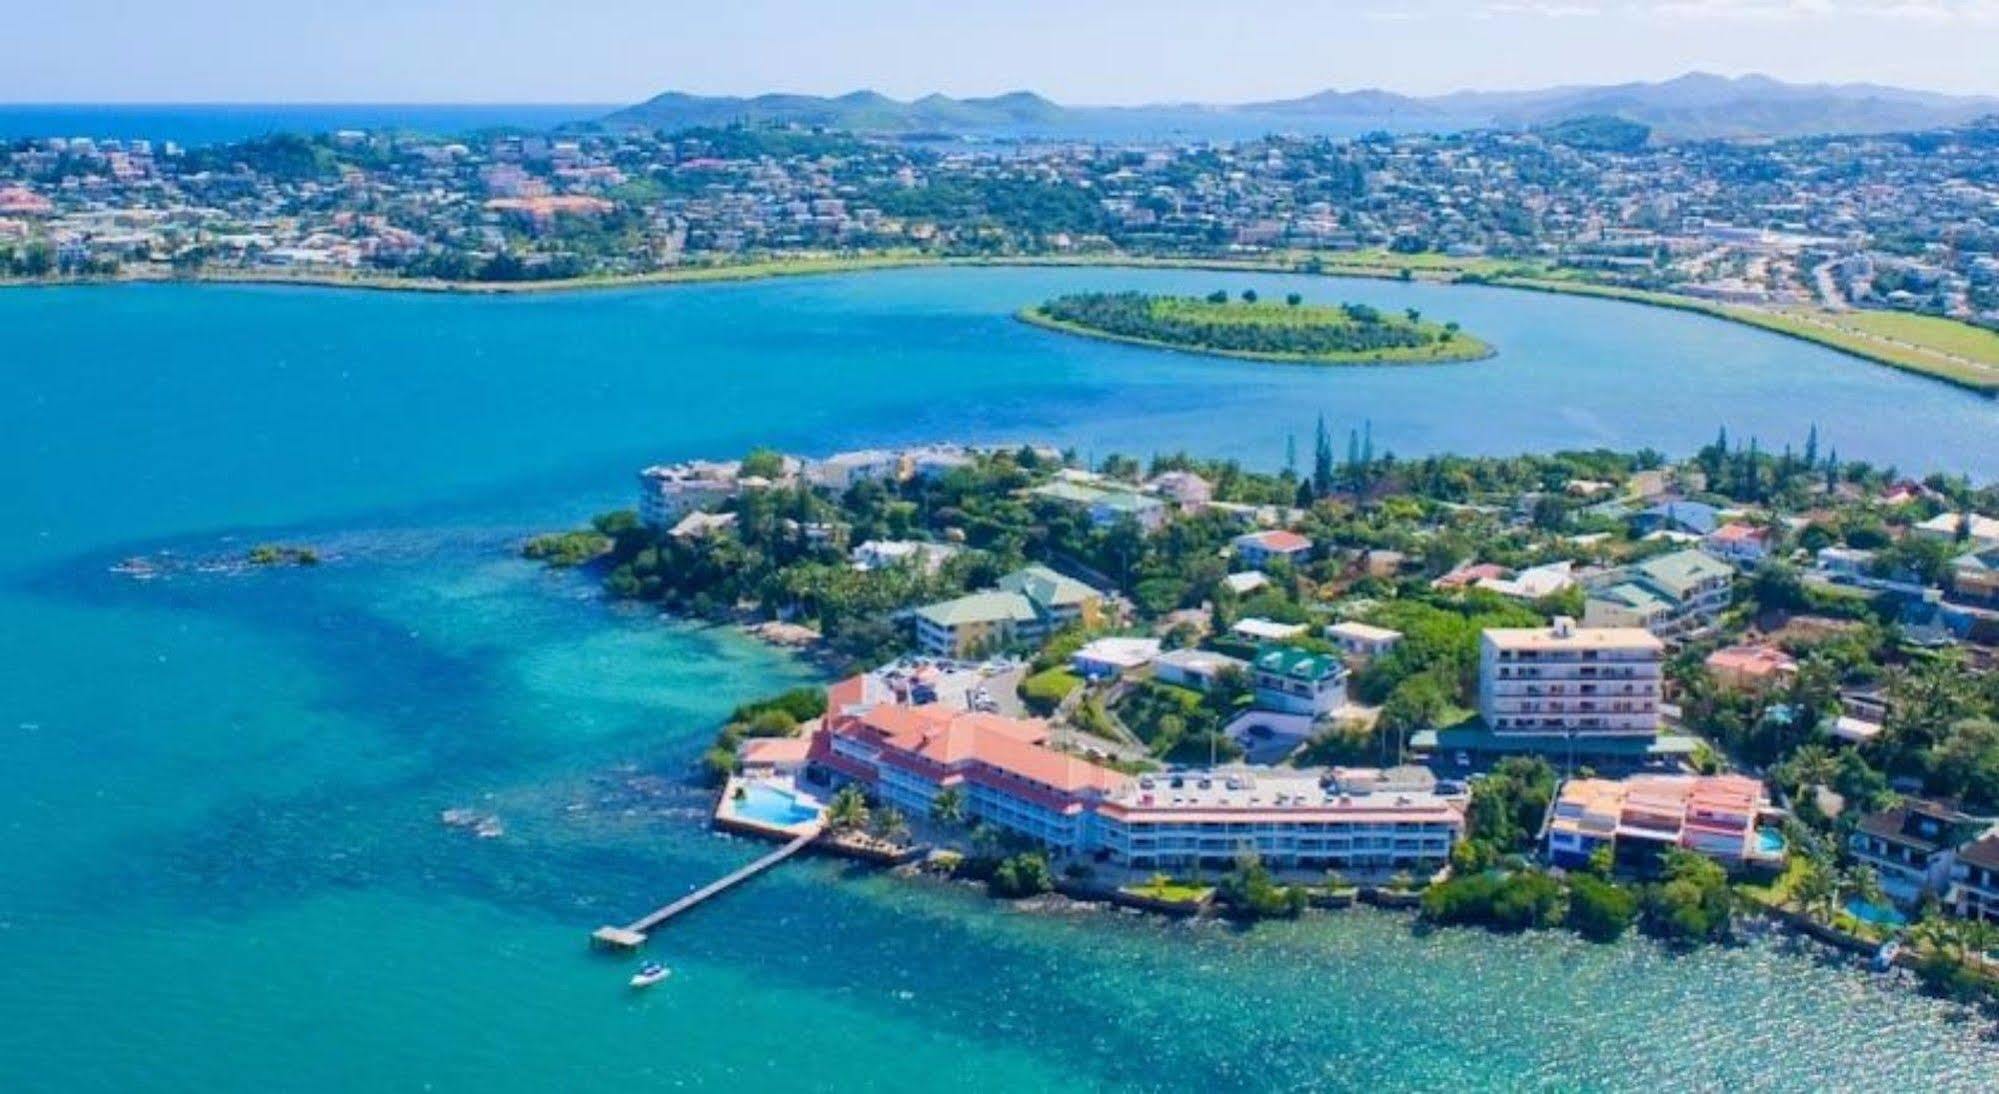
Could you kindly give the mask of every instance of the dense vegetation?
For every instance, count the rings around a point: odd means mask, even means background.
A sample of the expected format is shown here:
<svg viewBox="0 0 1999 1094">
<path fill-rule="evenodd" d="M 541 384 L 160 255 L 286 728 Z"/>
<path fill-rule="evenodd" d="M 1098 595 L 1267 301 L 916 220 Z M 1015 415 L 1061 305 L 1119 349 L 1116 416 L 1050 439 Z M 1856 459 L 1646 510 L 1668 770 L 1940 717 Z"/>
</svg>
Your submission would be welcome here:
<svg viewBox="0 0 1999 1094">
<path fill-rule="evenodd" d="M 1460 333 L 1456 324 L 1426 323 L 1414 309 L 1395 316 L 1363 304 L 1307 305 L 1294 293 L 1283 304 L 1259 302 L 1254 291 L 1246 290 L 1238 302 L 1219 291 L 1204 299 L 1153 295 L 1134 292 L 1073 294 L 1051 299 L 1026 314 L 1029 319 L 1064 329 L 1175 348 L 1273 360 L 1330 363 L 1443 361 L 1476 358 L 1488 352 L 1483 343 Z"/>
</svg>

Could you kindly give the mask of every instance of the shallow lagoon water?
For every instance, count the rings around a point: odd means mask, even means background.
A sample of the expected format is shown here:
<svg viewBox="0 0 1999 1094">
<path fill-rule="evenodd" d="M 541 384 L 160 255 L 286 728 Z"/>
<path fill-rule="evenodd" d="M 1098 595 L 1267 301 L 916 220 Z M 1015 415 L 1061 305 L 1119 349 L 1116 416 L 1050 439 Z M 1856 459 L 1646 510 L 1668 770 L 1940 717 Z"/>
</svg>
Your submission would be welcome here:
<svg viewBox="0 0 1999 1094">
<path fill-rule="evenodd" d="M 673 926 L 654 948 L 678 973 L 649 994 L 626 993 L 623 965 L 585 952 L 583 934 L 705 881 L 756 850 L 702 829 L 707 798 L 676 781 L 729 705 L 811 674 L 739 637 L 606 608 L 581 579 L 545 574 L 510 557 L 518 536 L 624 500 L 632 469 L 653 458 L 727 454 L 764 441 L 808 451 L 950 437 L 1051 439 L 1097 453 L 1190 448 L 1272 465 L 1322 410 L 1337 428 L 1371 418 L 1378 444 L 1398 450 L 1518 451 L 1575 442 L 1690 450 L 1721 424 L 1773 447 L 1814 420 L 1844 455 L 1994 473 L 1994 403 L 1767 335 L 1670 312 L 1493 290 L 1171 272 L 954 270 L 530 298 L 472 299 L 254 288 L 144 287 L 0 292 L 8 400 L 0 401 L 0 725 L 9 758 L 0 780 L 0 1088 L 15 1090 L 694 1087 L 929 1088 L 939 1083 L 1110 1089 L 1742 1086 L 1763 1089 L 1973 1089 L 1990 1081 L 1999 1051 L 1946 1007 L 1776 943 L 1674 958 L 1643 942 L 1592 948 L 1563 936 L 1414 935 L 1406 920 L 1365 912 L 1244 933 L 1094 912 L 1036 913 L 819 862 L 795 863 Z M 1010 310 L 1069 287 L 1249 285 L 1454 317 L 1500 346 L 1494 361 L 1433 370 L 1303 370 L 1166 355 L 1029 331 Z M 322 568 L 121 579 L 105 568 L 128 553 L 210 555 L 269 538 L 314 542 L 331 556 Z M 497 814 L 507 834 L 483 841 L 436 819 L 454 805 Z"/>
</svg>

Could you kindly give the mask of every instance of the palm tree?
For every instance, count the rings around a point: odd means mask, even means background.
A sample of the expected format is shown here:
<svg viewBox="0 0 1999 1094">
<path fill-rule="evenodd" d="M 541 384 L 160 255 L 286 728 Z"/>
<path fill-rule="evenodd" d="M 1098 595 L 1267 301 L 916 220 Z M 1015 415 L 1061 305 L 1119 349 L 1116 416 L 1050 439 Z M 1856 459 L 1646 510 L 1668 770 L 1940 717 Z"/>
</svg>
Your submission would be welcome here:
<svg viewBox="0 0 1999 1094">
<path fill-rule="evenodd" d="M 1811 856 L 1806 858 L 1791 891 L 1792 898 L 1806 914 L 1824 921 L 1830 921 L 1839 891 L 1838 880 L 1831 864 L 1821 857 Z"/>
<path fill-rule="evenodd" d="M 963 822 L 966 816 L 966 798 L 961 787 L 953 786 L 944 789 L 932 799 L 929 812 L 932 819 L 945 824 L 958 824 Z"/>
<path fill-rule="evenodd" d="M 1855 895 L 1862 901 L 1872 906 L 1879 907 L 1887 904 L 1889 899 L 1884 891 L 1877 871 L 1870 867 L 1862 866 L 1852 872 L 1851 877 Z"/>
<path fill-rule="evenodd" d="M 901 812 L 893 808 L 886 808 L 875 814 L 872 827 L 875 834 L 890 843 L 899 843 L 909 835 L 909 825 Z"/>
<path fill-rule="evenodd" d="M 1794 781 L 1799 792 L 1808 792 L 1815 787 L 1831 785 L 1838 775 L 1838 763 L 1826 747 L 1819 744 L 1808 744 L 1799 748 L 1785 765 L 1790 779 Z"/>
<path fill-rule="evenodd" d="M 865 797 L 857 785 L 849 784 L 835 794 L 828 807 L 827 818 L 831 827 L 837 831 L 845 831 L 863 828 L 869 823 L 870 811 Z"/>
</svg>

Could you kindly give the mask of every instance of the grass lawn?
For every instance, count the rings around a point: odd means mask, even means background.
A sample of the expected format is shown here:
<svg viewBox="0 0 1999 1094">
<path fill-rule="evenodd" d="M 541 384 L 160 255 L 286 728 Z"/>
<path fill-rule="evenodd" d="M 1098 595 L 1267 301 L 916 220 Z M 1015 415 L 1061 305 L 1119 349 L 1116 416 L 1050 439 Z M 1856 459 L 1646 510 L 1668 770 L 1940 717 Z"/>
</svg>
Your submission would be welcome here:
<svg viewBox="0 0 1999 1094">
<path fill-rule="evenodd" d="M 1085 685 L 1083 679 L 1065 667 L 1057 666 L 1026 677 L 1020 684 L 1020 694 L 1029 707 L 1042 714 L 1052 711 L 1074 690 Z"/>
<path fill-rule="evenodd" d="M 1143 899 L 1176 904 L 1198 904 L 1210 898 L 1214 891 L 1213 887 L 1166 879 L 1122 887 L 1120 891 Z"/>
<path fill-rule="evenodd" d="M 1835 325 L 1875 336 L 1935 350 L 1999 368 L 1999 333 L 1956 320 L 1934 316 L 1884 311 L 1856 311 L 1826 316 L 1827 320 Z"/>
<path fill-rule="evenodd" d="M 1542 276 L 1495 278 L 1492 283 L 1510 287 L 1611 298 L 1699 313 L 1733 321 L 1818 344 L 1891 367 L 1940 379 L 1987 395 L 1999 394 L 1999 360 L 1989 356 L 1999 344 L 1999 336 L 1950 320 L 1899 313 L 1867 312 L 1834 313 L 1803 309 L 1779 310 L 1716 303 L 1675 294 Z"/>
</svg>

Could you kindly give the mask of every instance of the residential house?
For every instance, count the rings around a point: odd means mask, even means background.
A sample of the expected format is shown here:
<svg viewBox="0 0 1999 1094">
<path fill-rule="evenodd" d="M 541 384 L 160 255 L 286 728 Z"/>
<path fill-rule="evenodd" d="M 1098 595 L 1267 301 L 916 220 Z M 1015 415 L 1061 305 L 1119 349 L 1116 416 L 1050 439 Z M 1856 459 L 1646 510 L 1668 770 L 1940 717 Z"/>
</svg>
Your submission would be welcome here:
<svg viewBox="0 0 1999 1094">
<path fill-rule="evenodd" d="M 1260 571 L 1251 570 L 1228 574 L 1222 580 L 1222 584 L 1239 596 L 1244 595 L 1269 585 L 1269 577 Z"/>
<path fill-rule="evenodd" d="M 1575 585 L 1574 563 L 1570 561 L 1558 561 L 1524 569 L 1508 577 L 1480 578 L 1475 583 L 1475 587 L 1488 590 L 1515 600 L 1535 601 L 1564 592 Z"/>
<path fill-rule="evenodd" d="M 1584 625 L 1591 627 L 1642 627 L 1663 638 L 1679 637 L 1707 626 L 1728 604 L 1732 595 L 1733 567 L 1699 550 L 1682 550 L 1609 571 L 1586 582 Z"/>
<path fill-rule="evenodd" d="M 868 540 L 855 547 L 848 555 L 855 569 L 866 571 L 891 568 L 903 565 L 914 565 L 926 574 L 935 574 L 951 556 L 960 549 L 951 545 L 916 541 Z"/>
<path fill-rule="evenodd" d="M 1158 682 L 1182 686 L 1206 692 L 1222 674 L 1231 671 L 1243 673 L 1247 677 L 1249 663 L 1217 652 L 1193 648 L 1184 648 L 1160 653 L 1152 662 L 1153 678 Z"/>
<path fill-rule="evenodd" d="M 668 534 L 675 539 L 684 541 L 705 539 L 734 529 L 737 523 L 737 513 L 716 513 L 697 511 L 688 513 L 672 526 Z"/>
<path fill-rule="evenodd" d="M 1387 653 L 1401 643 L 1404 637 L 1401 632 L 1356 621 L 1349 621 L 1330 625 L 1323 630 L 1324 636 L 1352 658 L 1372 659 Z"/>
<path fill-rule="evenodd" d="M 1309 628 L 1305 624 L 1283 623 L 1267 619 L 1253 617 L 1240 620 L 1230 628 L 1230 633 L 1254 642 L 1283 642 L 1306 634 Z"/>
<path fill-rule="evenodd" d="M 1815 557 L 1818 569 L 1833 580 L 1851 580 L 1868 577 L 1876 556 L 1874 551 L 1847 547 L 1829 546 L 1819 550 Z"/>
<path fill-rule="evenodd" d="M 1298 533 L 1281 529 L 1274 529 L 1236 536 L 1232 541 L 1237 561 L 1248 567 L 1262 569 L 1275 560 L 1281 559 L 1297 566 L 1309 560 L 1313 545 L 1309 538 Z"/>
<path fill-rule="evenodd" d="M 1943 902 L 1959 916 L 1999 923 L 1999 835 L 1985 835 L 1958 848 L 1950 875 L 1951 881 Z"/>
<path fill-rule="evenodd" d="M 1785 853 L 1781 836 L 1758 821 L 1776 816 L 1762 782 L 1745 776 L 1639 775 L 1620 780 L 1593 778 L 1570 779 L 1562 785 L 1550 812 L 1544 840 L 1552 863 L 1571 868 L 1586 866 L 1595 850 L 1609 845 L 1617 862 L 1649 870 L 1667 849 L 1696 851 L 1729 866 L 1781 864 Z"/>
<path fill-rule="evenodd" d="M 1715 650 L 1704 661 L 1705 668 L 1720 686 L 1728 689 L 1755 692 L 1766 692 L 1782 685 L 1795 676 L 1798 668 L 1796 660 L 1780 649 L 1765 645 L 1736 645 Z"/>
<path fill-rule="evenodd" d="M 1634 535 L 1643 536 L 1659 532 L 1666 532 L 1702 537 L 1716 530 L 1720 523 L 1718 509 L 1705 503 L 1677 500 L 1662 502 L 1633 514 L 1629 520 Z"/>
<path fill-rule="evenodd" d="M 1967 511 L 1961 512 L 1945 512 L 1914 525 L 1910 533 L 1923 538 L 1963 542 L 1973 549 L 1999 546 L 1999 520 Z"/>
<path fill-rule="evenodd" d="M 1346 666 L 1337 657 L 1314 653 L 1292 646 L 1273 645 L 1260 650 L 1251 663 L 1251 677 L 1256 707 L 1278 713 L 1322 717 L 1346 705 Z"/>
<path fill-rule="evenodd" d="M 1440 590 L 1456 590 L 1482 584 L 1489 581 L 1504 581 L 1513 578 L 1513 570 L 1491 563 L 1478 563 L 1459 566 L 1432 581 L 1430 587 Z"/>
<path fill-rule="evenodd" d="M 1078 674 L 1090 679 L 1101 679 L 1118 676 L 1147 664 L 1160 654 L 1161 644 L 1158 639 L 1139 637 L 1104 637 L 1088 643 L 1071 656 L 1071 666 Z"/>
<path fill-rule="evenodd" d="M 1213 486 L 1199 475 L 1189 471 L 1176 470 L 1166 472 L 1152 479 L 1149 485 L 1156 492 L 1188 511 L 1197 510 L 1213 500 Z"/>
<path fill-rule="evenodd" d="M 1965 553 L 1952 560 L 1949 579 L 1952 590 L 1960 599 L 1999 605 L 1999 546 L 1991 546 Z"/>
<path fill-rule="evenodd" d="M 1719 527 L 1702 538 L 1702 547 L 1708 554 L 1746 569 L 1755 567 L 1768 557 L 1774 538 L 1769 528 L 1742 522 L 1730 522 Z"/>
<path fill-rule="evenodd" d="M 892 481 L 899 477 L 903 460 L 899 453 L 882 450 L 862 450 L 837 454 L 812 464 L 806 470 L 806 479 L 814 485 L 840 493 L 863 481 Z"/>
<path fill-rule="evenodd" d="M 1863 817 L 1849 838 L 1848 849 L 1855 861 L 1876 870 L 1885 892 L 1898 903 L 1913 904 L 1930 894 L 1942 894 L 1949 885 L 1958 847 L 1980 833 L 1978 822 L 1948 804 L 1920 799 L 1907 799 L 1892 808 Z"/>
<path fill-rule="evenodd" d="M 1058 478 L 1029 492 L 1034 496 L 1049 499 L 1085 510 L 1094 527 L 1108 527 L 1126 518 L 1136 521 L 1142 528 L 1151 531 L 1161 527 L 1170 516 L 1172 509 L 1164 499 L 1110 480 L 1085 481 L 1072 478 Z"/>
</svg>

